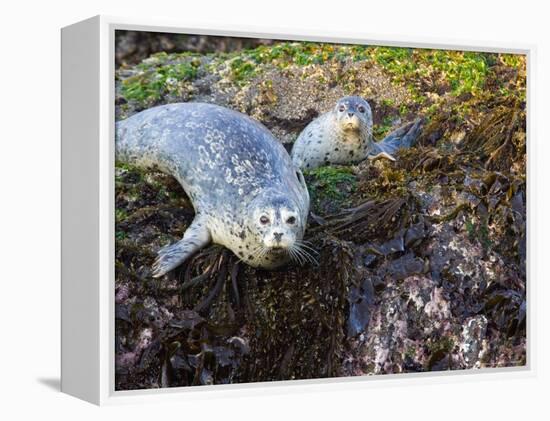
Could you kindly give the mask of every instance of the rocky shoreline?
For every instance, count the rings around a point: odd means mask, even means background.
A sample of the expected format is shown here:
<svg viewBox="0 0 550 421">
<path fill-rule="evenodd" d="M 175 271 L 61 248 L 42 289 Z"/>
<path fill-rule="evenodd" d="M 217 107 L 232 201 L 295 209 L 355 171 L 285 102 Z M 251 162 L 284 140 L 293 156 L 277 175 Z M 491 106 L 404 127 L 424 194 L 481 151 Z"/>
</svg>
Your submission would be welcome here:
<svg viewBox="0 0 550 421">
<path fill-rule="evenodd" d="M 116 119 L 122 119 L 151 106 L 172 102 L 197 101 L 214 103 L 244 112 L 265 124 L 288 149 L 302 129 L 316 116 L 329 109 L 339 97 L 351 94 L 364 96 L 373 106 L 376 138 L 405 122 L 422 116 L 427 123 L 416 147 L 399 152 L 397 162 L 378 161 L 346 167 L 327 167 L 306 173 L 313 211 L 306 237 L 320 253 L 320 266 L 291 267 L 277 272 L 259 271 L 238 263 L 231 253 L 216 246 L 209 247 L 167 279 L 152 279 L 149 268 L 159 247 L 179 238 L 193 218 L 193 207 L 174 179 L 155 172 L 145 173 L 125 165 L 116 168 L 116 388 L 120 390 L 159 387 L 512 366 L 526 364 L 526 179 L 525 58 L 510 55 L 313 44 L 276 43 L 245 50 L 211 53 L 155 54 L 134 65 L 122 65 L 116 72 Z"/>
</svg>

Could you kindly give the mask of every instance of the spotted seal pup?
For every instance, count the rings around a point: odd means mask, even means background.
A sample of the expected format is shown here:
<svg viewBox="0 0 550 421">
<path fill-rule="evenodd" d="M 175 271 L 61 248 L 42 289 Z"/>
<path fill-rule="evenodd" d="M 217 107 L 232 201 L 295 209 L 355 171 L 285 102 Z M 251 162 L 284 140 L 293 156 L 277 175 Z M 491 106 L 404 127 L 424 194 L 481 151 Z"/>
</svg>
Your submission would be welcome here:
<svg viewBox="0 0 550 421">
<path fill-rule="evenodd" d="M 302 169 L 312 169 L 320 166 L 334 164 L 350 164 L 357 163 L 367 158 L 371 159 L 384 158 L 394 161 L 393 154 L 401 147 L 409 147 L 419 135 L 422 121 L 417 120 L 398 129 L 393 132 L 380 142 L 375 142 L 373 138 L 373 121 L 371 108 L 367 101 L 357 96 L 349 96 L 340 99 L 332 110 L 323 114 L 311 122 L 300 134 L 294 144 L 291 153 L 293 162 Z"/>
<path fill-rule="evenodd" d="M 201 248 L 212 242 L 225 246 L 250 266 L 271 269 L 279 267 L 291 260 L 303 263 L 308 255 L 307 246 L 302 242 L 309 209 L 309 195 L 301 170 L 295 167 L 285 149 L 263 125 L 242 114 L 220 106 L 201 103 L 178 103 L 155 107 L 136 114 L 116 124 L 116 161 L 132 164 L 143 168 L 156 168 L 176 178 L 192 201 L 196 215 L 180 241 L 160 249 L 157 259 L 153 266 L 153 277 L 160 277 L 181 264 Z"/>
</svg>

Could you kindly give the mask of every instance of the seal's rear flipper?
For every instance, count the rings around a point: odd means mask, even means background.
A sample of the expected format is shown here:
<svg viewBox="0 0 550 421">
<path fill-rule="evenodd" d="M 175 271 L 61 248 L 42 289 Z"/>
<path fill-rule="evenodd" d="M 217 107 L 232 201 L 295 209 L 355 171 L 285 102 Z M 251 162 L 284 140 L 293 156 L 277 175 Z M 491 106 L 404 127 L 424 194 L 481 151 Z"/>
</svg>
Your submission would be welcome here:
<svg viewBox="0 0 550 421">
<path fill-rule="evenodd" d="M 400 127 L 392 132 L 381 141 L 373 144 L 368 156 L 369 159 L 386 158 L 395 161 L 393 155 L 401 148 L 407 148 L 413 146 L 421 132 L 423 120 L 417 118 L 414 122 L 408 123 Z"/>
<path fill-rule="evenodd" d="M 207 245 L 211 242 L 211 237 L 207 227 L 203 218 L 196 216 L 192 223 L 187 229 L 182 239 L 176 243 L 166 246 L 159 250 L 157 259 L 152 267 L 153 271 L 152 276 L 156 278 L 160 277 L 177 267 L 203 247 Z"/>
<path fill-rule="evenodd" d="M 420 117 L 413 122 L 409 124 L 409 127 L 404 135 L 401 139 L 401 147 L 409 147 L 413 146 L 421 133 L 423 126 L 424 121 Z M 404 126 L 406 129 L 407 125 Z"/>
<path fill-rule="evenodd" d="M 388 153 L 383 151 L 378 152 L 375 154 L 371 151 L 368 156 L 369 161 L 370 160 L 374 160 L 378 159 L 383 158 L 387 159 L 391 161 L 396 161 L 395 157 L 394 157 Z"/>
</svg>

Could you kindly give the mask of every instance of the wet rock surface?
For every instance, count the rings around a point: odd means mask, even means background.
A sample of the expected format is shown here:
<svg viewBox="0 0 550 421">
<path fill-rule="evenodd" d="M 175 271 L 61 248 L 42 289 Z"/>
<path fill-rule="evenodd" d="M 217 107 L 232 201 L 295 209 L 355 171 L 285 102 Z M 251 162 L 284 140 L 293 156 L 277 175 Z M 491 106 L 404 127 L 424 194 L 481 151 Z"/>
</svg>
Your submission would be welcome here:
<svg viewBox="0 0 550 421">
<path fill-rule="evenodd" d="M 155 280 L 149 271 L 159 247 L 179 239 L 194 216 L 192 205 L 177 182 L 169 176 L 119 165 L 116 170 L 116 389 L 127 389 L 510 366 L 526 364 L 526 241 L 525 60 L 509 55 L 283 43 L 242 51 L 205 54 L 156 54 L 132 66 L 122 65 L 117 72 L 117 120 L 157 104 L 186 101 L 212 102 L 244 112 L 263 122 L 289 148 L 304 126 L 346 94 L 361 94 L 373 105 L 376 138 L 414 117 L 425 117 L 427 124 L 416 146 L 399 152 L 397 161 L 363 162 L 356 166 L 322 168 L 305 174 L 312 199 L 312 211 L 305 239 L 319 252 L 319 265 L 291 266 L 277 272 L 260 271 L 242 264 L 228 251 L 213 244 L 169 276 Z"/>
<path fill-rule="evenodd" d="M 222 51 L 226 52 L 240 50 L 244 48 L 251 48 L 261 45 L 271 45 L 274 41 L 265 39 L 207 36 L 151 32 L 123 30 L 117 30 L 115 44 L 115 63 L 117 67 L 124 65 L 134 65 L 145 59 L 153 54 L 161 52 L 170 53 L 175 53 L 189 51 L 200 53 L 218 52 Z"/>
</svg>

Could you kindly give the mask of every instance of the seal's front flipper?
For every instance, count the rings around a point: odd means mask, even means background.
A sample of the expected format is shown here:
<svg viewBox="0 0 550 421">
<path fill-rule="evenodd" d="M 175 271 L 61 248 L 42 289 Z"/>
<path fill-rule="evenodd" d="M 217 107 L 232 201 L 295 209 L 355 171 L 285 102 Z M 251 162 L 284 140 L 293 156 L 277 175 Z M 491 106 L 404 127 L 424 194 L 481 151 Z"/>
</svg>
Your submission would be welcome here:
<svg viewBox="0 0 550 421">
<path fill-rule="evenodd" d="M 153 265 L 153 277 L 157 278 L 162 276 L 177 267 L 203 247 L 207 245 L 211 242 L 211 237 L 207 227 L 203 218 L 195 217 L 193 222 L 186 231 L 182 239 L 176 243 L 166 246 L 159 250 L 157 259 Z"/>
</svg>

